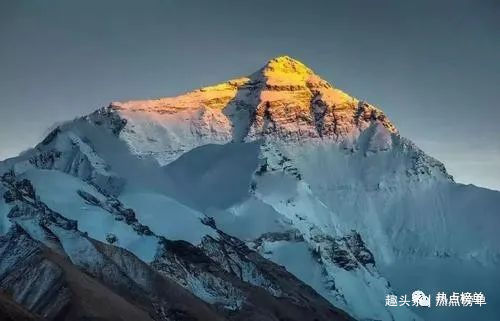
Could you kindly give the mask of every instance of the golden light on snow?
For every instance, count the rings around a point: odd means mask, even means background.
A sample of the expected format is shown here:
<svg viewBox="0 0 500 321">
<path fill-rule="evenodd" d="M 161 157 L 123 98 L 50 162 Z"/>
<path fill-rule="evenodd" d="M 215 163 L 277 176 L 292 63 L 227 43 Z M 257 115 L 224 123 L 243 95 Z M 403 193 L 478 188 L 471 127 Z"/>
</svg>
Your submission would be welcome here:
<svg viewBox="0 0 500 321">
<path fill-rule="evenodd" d="M 363 117 L 362 125 L 376 118 L 391 132 L 396 132 L 395 128 L 380 110 L 349 95 L 334 87 L 317 75 L 303 63 L 288 56 L 280 56 L 267 62 L 265 66 L 252 75 L 231 80 L 218 84 L 197 89 L 175 97 L 169 97 L 157 99 L 119 102 L 112 103 L 113 107 L 124 112 L 148 112 L 147 117 L 153 119 L 164 119 L 168 118 L 172 121 L 182 121 L 180 115 L 169 117 L 183 110 L 185 118 L 197 117 L 199 122 L 209 123 L 211 118 L 223 127 L 229 129 L 236 126 L 235 121 L 248 121 L 248 115 L 240 119 L 232 119 L 234 115 L 243 109 L 250 113 L 255 113 L 255 120 L 263 122 L 263 117 L 271 116 L 279 126 L 279 120 L 289 123 L 294 122 L 302 126 L 301 130 L 310 131 L 314 136 L 314 114 L 316 109 L 323 108 L 323 114 L 330 122 L 344 120 L 340 130 L 349 131 L 349 127 L 356 126 L 356 117 Z M 325 125 L 334 126 L 326 121 Z"/>
</svg>

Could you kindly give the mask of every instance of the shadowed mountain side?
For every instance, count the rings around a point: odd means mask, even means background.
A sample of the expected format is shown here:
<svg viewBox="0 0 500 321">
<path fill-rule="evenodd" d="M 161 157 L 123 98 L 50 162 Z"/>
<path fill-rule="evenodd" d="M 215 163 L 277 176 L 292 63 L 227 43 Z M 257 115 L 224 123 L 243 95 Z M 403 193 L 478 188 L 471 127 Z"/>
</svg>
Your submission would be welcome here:
<svg viewBox="0 0 500 321">
<path fill-rule="evenodd" d="M 226 208 L 245 199 L 248 195 L 253 173 L 257 169 L 260 142 L 256 141 L 251 143 L 231 143 L 223 145 L 210 144 L 198 147 L 184 154 L 176 160 L 163 168 L 166 174 L 169 187 L 169 193 L 176 198 L 202 211 L 212 207 L 219 208 Z"/>
<path fill-rule="evenodd" d="M 42 321 L 42 319 L 26 310 L 26 309 L 14 301 L 4 293 L 0 293 L 0 320 L 3 321 Z"/>
<path fill-rule="evenodd" d="M 98 249 L 109 259 L 106 263 L 94 263 L 98 266 L 77 267 L 63 255 L 57 253 L 34 240 L 19 227 L 14 227 L 7 235 L 0 237 L 0 246 L 2 250 L 2 258 L 0 262 L 6 269 L 0 275 L 2 286 L 6 291 L 14 293 L 15 300 L 41 315 L 47 320 L 118 320 L 122 321 L 153 320 L 163 317 L 174 318 L 178 320 L 225 320 L 222 316 L 214 312 L 204 303 L 176 284 L 160 276 L 147 265 L 128 252 L 118 248 L 93 241 Z M 39 275 L 37 283 L 29 283 L 32 275 Z M 141 278 L 134 281 L 131 277 L 134 273 Z M 143 284 L 151 284 L 146 288 Z"/>
</svg>

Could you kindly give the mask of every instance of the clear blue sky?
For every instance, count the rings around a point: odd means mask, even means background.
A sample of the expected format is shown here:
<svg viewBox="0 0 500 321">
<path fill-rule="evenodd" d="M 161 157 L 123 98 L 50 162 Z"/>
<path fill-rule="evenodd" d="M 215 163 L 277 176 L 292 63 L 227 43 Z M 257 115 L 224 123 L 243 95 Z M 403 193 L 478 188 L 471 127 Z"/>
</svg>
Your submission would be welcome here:
<svg viewBox="0 0 500 321">
<path fill-rule="evenodd" d="M 0 159 L 11 156 L 35 144 L 53 123 L 87 113 L 114 100 L 166 96 L 252 72 L 272 57 L 285 54 L 301 60 L 334 85 L 383 109 L 390 117 L 403 135 L 411 139 L 427 152 L 442 161 L 459 182 L 500 189 L 500 96 L 500 2 L 495 0 L 403 1 L 368 0 L 322 1 L 273 1 L 105 0 L 70 1 L 66 0 L 0 0 Z"/>
</svg>

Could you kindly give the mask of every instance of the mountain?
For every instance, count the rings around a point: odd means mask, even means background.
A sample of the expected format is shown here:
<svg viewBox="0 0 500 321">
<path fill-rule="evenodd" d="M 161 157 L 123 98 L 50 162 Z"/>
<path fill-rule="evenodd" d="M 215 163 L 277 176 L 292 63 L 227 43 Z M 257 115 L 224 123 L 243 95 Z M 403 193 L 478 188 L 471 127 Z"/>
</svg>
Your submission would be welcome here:
<svg viewBox="0 0 500 321">
<path fill-rule="evenodd" d="M 401 135 L 383 111 L 334 87 L 298 61 L 286 56 L 273 59 L 252 75 L 195 90 L 176 97 L 113 103 L 91 114 L 60 125 L 33 149 L 0 163 L 0 253 L 0 288 L 14 301 L 45 320 L 129 320 L 406 320 L 465 319 L 497 320 L 500 293 L 493 285 L 500 277 L 497 267 L 500 259 L 500 192 L 455 183 L 443 165 Z M 387 293 L 409 294 L 417 288 L 433 293 L 440 291 L 485 291 L 488 302 L 487 306 L 452 310 L 384 306 Z M 111 310 L 99 308 L 104 301 Z"/>
<path fill-rule="evenodd" d="M 271 60 L 262 68 L 251 76 L 232 80 L 213 86 L 202 88 L 177 97 L 140 101 L 114 102 L 108 109 L 116 112 L 122 120 L 126 121 L 124 128 L 120 128 L 120 122 L 113 127 L 129 145 L 131 150 L 139 156 L 152 155 L 162 166 L 169 163 L 185 152 L 195 147 L 210 143 L 224 144 L 229 142 L 250 141 L 265 137 L 298 142 L 311 139 L 332 139 L 339 142 L 355 137 L 375 120 L 389 133 L 395 133 L 396 129 L 382 112 L 375 107 L 351 97 L 327 83 L 300 62 L 285 56 Z M 381 132 L 380 139 L 382 145 L 384 137 Z"/>
</svg>

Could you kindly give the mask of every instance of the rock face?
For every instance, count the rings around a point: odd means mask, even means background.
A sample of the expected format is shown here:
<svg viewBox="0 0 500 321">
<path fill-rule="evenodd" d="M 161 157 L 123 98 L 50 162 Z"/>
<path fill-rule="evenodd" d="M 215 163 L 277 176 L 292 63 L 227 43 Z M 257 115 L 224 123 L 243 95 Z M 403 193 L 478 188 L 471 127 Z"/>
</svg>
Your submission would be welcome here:
<svg viewBox="0 0 500 321">
<path fill-rule="evenodd" d="M 25 308 L 18 304 L 9 297 L 2 293 L 0 296 L 0 319 L 6 321 L 39 321 L 42 319 L 37 316 L 29 312 Z"/>
<path fill-rule="evenodd" d="M 0 287 L 7 305 L 25 317 L 46 320 L 345 320 L 422 320 L 413 310 L 403 307 L 394 309 L 384 306 L 385 295 L 397 292 L 391 286 L 401 273 L 419 273 L 416 263 L 430 261 L 443 278 L 447 273 L 444 268 L 451 260 L 474 267 L 486 276 L 498 266 L 500 255 L 499 223 L 500 193 L 454 183 L 443 164 L 423 152 L 397 130 L 382 111 L 335 88 L 297 60 L 285 56 L 273 59 L 252 75 L 195 90 L 176 97 L 137 101 L 118 102 L 55 128 L 39 145 L 15 158 L 0 162 Z M 398 265 L 410 262 L 410 272 L 398 270 Z M 448 281 L 458 289 L 462 287 L 459 278 Z"/>
<path fill-rule="evenodd" d="M 177 97 L 152 100 L 119 102 L 114 102 L 104 112 L 109 113 L 116 112 L 127 123 L 119 133 L 130 145 L 131 149 L 139 155 L 152 155 L 162 164 L 169 163 L 183 153 L 195 147 L 209 143 L 225 143 L 233 141 L 245 141 L 268 137 L 289 141 L 301 141 L 305 138 L 327 138 L 339 142 L 352 140 L 362 131 L 375 122 L 380 123 L 386 132 L 393 133 L 398 132 L 382 111 L 362 101 L 356 99 L 329 84 L 300 62 L 284 55 L 271 60 L 261 69 L 252 75 L 196 90 Z"/>
<path fill-rule="evenodd" d="M 80 178 L 85 181 L 90 183 L 108 194 L 114 195 L 118 194 L 123 185 L 123 180 L 110 170 L 108 165 L 104 161 L 89 144 L 82 139 L 77 133 L 65 131 L 63 132 L 60 128 L 56 128 L 33 150 L 25 154 L 12 165 L 15 172 L 22 172 L 31 167 L 48 170 L 53 169 L 61 171 Z"/>
</svg>

